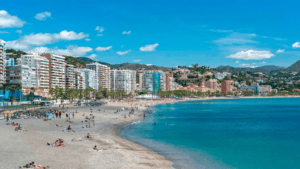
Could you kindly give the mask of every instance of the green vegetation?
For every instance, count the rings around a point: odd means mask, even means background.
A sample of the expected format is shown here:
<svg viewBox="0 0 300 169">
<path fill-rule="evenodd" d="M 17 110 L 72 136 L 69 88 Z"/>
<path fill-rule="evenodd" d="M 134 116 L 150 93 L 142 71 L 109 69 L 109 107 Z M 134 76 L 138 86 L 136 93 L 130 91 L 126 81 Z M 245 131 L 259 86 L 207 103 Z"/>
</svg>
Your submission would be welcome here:
<svg viewBox="0 0 300 169">
<path fill-rule="evenodd" d="M 26 55 L 27 53 L 26 52 L 19 50 L 15 51 L 17 50 L 11 49 L 6 49 L 6 53 L 11 53 L 19 55 L 17 56 Z"/>
<path fill-rule="evenodd" d="M 78 68 L 85 68 L 86 66 L 86 62 L 82 61 L 71 56 L 65 56 L 65 60 L 67 64 L 69 64 L 73 65 Z"/>
</svg>

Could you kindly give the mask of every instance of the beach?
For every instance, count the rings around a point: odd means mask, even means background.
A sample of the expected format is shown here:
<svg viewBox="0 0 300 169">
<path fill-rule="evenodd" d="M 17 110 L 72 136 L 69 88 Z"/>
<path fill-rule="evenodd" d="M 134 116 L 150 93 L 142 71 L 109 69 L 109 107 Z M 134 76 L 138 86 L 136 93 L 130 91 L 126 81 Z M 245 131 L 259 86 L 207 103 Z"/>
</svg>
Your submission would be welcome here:
<svg viewBox="0 0 300 169">
<path fill-rule="evenodd" d="M 15 127 L 11 125 L 6 125 L 6 120 L 0 120 L 0 131 L 1 135 L 0 144 L 0 169 L 9 169 L 18 168 L 32 162 L 55 169 L 62 168 L 78 169 L 95 168 L 140 168 L 144 169 L 155 168 L 172 168 L 172 163 L 156 153 L 139 145 L 119 137 L 118 132 L 119 127 L 124 125 L 141 119 L 146 109 L 145 105 L 150 106 L 161 103 L 168 103 L 168 101 L 138 101 L 138 110 L 135 110 L 134 114 L 128 118 L 129 110 L 113 113 L 122 108 L 129 108 L 137 103 L 125 102 L 116 102 L 110 101 L 106 104 L 98 107 L 68 107 L 66 110 L 72 112 L 78 111 L 75 115 L 74 120 L 71 115 L 71 128 L 77 132 L 68 132 L 66 129 L 69 124 L 64 113 L 61 118 L 55 118 L 54 120 L 44 121 L 41 119 L 23 119 L 11 120 L 10 122 L 20 123 L 23 129 L 29 130 L 27 132 L 15 131 Z M 92 112 L 95 117 L 95 127 L 92 123 L 90 128 L 86 128 L 85 116 L 89 117 L 91 108 Z M 46 144 L 52 142 L 59 138 L 63 138 L 65 147 L 52 147 Z M 96 144 L 98 148 L 106 148 L 106 150 L 98 151 L 92 149 Z M 84 138 L 88 132 L 95 138 L 90 139 Z M 84 141 L 70 141 L 74 138 L 83 138 Z"/>
</svg>

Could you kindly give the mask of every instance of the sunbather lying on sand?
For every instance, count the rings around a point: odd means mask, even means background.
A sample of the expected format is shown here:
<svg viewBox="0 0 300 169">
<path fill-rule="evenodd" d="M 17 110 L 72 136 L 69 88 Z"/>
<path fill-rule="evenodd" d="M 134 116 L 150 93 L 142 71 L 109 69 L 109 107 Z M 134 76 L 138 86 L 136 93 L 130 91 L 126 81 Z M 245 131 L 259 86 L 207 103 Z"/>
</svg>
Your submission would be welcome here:
<svg viewBox="0 0 300 169">
<path fill-rule="evenodd" d="M 71 126 L 70 128 L 70 124 L 67 129 L 69 133 L 70 132 L 77 132 L 74 130 L 72 130 Z"/>
<path fill-rule="evenodd" d="M 33 162 L 28 164 L 27 163 L 24 167 L 23 165 L 23 168 L 27 168 L 40 169 L 45 169 L 50 167 L 48 166 L 46 166 L 38 165 Z"/>
<path fill-rule="evenodd" d="M 23 129 L 20 125 L 14 129 L 16 130 L 14 131 L 26 131 L 28 130 L 23 130 Z"/>
<path fill-rule="evenodd" d="M 55 142 L 55 146 L 51 146 L 54 147 L 64 147 L 64 144 L 59 143 L 59 141 L 57 139 Z"/>
<path fill-rule="evenodd" d="M 78 139 L 74 138 L 73 137 L 72 141 L 85 141 L 83 139 L 79 138 Z"/>
<path fill-rule="evenodd" d="M 95 145 L 93 148 L 93 149 L 98 151 L 102 150 L 106 150 L 106 148 L 99 148 Z"/>
<path fill-rule="evenodd" d="M 21 125 L 18 123 L 13 123 L 15 122 L 12 123 L 13 127 L 19 127 Z"/>
</svg>

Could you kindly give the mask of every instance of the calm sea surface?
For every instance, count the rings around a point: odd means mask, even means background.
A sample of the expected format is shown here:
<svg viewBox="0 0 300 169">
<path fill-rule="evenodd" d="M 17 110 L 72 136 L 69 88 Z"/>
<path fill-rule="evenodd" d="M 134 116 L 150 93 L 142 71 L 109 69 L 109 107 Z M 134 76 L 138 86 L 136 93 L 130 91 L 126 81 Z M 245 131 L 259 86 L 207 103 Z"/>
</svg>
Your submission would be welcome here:
<svg viewBox="0 0 300 169">
<path fill-rule="evenodd" d="M 149 115 L 142 121 L 124 126 L 120 131 L 120 135 L 125 138 L 149 148 L 157 152 L 173 162 L 175 168 L 228 168 L 251 169 L 300 169 L 300 98 L 275 98 L 273 99 L 235 99 L 185 102 L 155 106 L 155 112 Z"/>
</svg>

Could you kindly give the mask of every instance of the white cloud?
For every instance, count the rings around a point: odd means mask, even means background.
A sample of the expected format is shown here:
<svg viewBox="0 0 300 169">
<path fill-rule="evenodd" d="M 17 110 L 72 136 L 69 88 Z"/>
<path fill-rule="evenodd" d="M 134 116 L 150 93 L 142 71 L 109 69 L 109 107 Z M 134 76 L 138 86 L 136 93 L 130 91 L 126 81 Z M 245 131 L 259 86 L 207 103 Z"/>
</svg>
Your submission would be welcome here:
<svg viewBox="0 0 300 169">
<path fill-rule="evenodd" d="M 96 51 L 106 51 L 111 49 L 112 47 L 113 46 L 104 47 L 100 47 L 100 46 L 96 48 Z"/>
<path fill-rule="evenodd" d="M 140 62 L 142 60 L 137 59 L 132 61 L 136 62 Z"/>
<path fill-rule="evenodd" d="M 238 61 L 234 62 L 238 64 L 240 62 Z"/>
<path fill-rule="evenodd" d="M 95 54 L 93 54 L 89 56 L 86 56 L 91 59 L 94 59 L 98 56 Z"/>
<path fill-rule="evenodd" d="M 146 64 L 146 66 L 152 66 L 154 64 Z"/>
<path fill-rule="evenodd" d="M 126 51 L 121 51 L 115 52 L 119 55 L 124 55 L 130 52 L 132 50 L 128 50 Z"/>
<path fill-rule="evenodd" d="M 122 34 L 131 34 L 131 31 L 123 31 Z"/>
<path fill-rule="evenodd" d="M 97 34 L 97 36 L 103 36 L 103 34 Z"/>
<path fill-rule="evenodd" d="M 231 30 L 227 30 L 215 29 L 211 29 L 208 31 L 219 33 L 225 33 L 234 32 Z"/>
<path fill-rule="evenodd" d="M 246 51 L 242 51 L 235 54 L 230 55 L 226 58 L 244 59 L 245 60 L 257 60 L 266 59 L 270 58 L 274 56 L 274 54 L 273 54 L 269 51 L 259 51 L 253 50 L 250 50 Z"/>
<path fill-rule="evenodd" d="M 263 61 L 265 62 L 262 62 L 262 64 L 266 64 L 268 62 Z"/>
<path fill-rule="evenodd" d="M 57 42 L 62 40 L 66 40 L 70 41 L 73 40 L 77 40 L 85 38 L 89 36 L 88 34 L 84 34 L 83 32 L 77 33 L 73 31 L 68 31 L 64 30 L 59 33 L 52 34 L 48 33 L 42 33 L 26 35 L 22 36 L 20 39 L 12 41 L 8 41 L 7 43 L 7 47 L 16 49 L 27 50 L 32 46 L 37 46 L 49 44 Z"/>
<path fill-rule="evenodd" d="M 285 52 L 285 49 L 279 49 L 275 52 L 277 53 L 281 53 Z"/>
<path fill-rule="evenodd" d="M 85 41 L 91 41 L 91 39 L 87 38 L 86 37 Z"/>
<path fill-rule="evenodd" d="M 296 42 L 291 46 L 294 48 L 300 48 L 300 42 Z"/>
<path fill-rule="evenodd" d="M 240 63 L 242 64 L 238 64 L 242 67 L 245 67 L 254 68 L 258 66 L 251 66 L 251 64 L 244 63 Z"/>
<path fill-rule="evenodd" d="M 11 32 L 5 31 L 1 31 L 0 29 L 0 34 L 9 34 Z"/>
<path fill-rule="evenodd" d="M 51 18 L 51 12 L 45 11 L 46 12 L 37 13 L 34 18 L 38 20 L 42 20 L 43 21 L 49 19 L 47 18 Z"/>
<path fill-rule="evenodd" d="M 159 44 L 158 43 L 154 43 L 156 44 L 146 45 L 144 46 L 139 48 L 141 52 L 142 51 L 154 51 L 155 49 Z"/>
<path fill-rule="evenodd" d="M 27 22 L 23 21 L 16 16 L 11 16 L 8 12 L 4 10 L 0 10 L 0 28 L 8 28 L 19 27 L 23 27 L 23 25 Z"/>
<path fill-rule="evenodd" d="M 258 43 L 258 42 L 253 40 L 253 38 L 257 35 L 255 34 L 248 34 L 233 32 L 235 33 L 232 33 L 226 37 L 225 38 L 221 38 L 213 41 L 215 43 L 219 45 L 239 45 L 253 43 Z"/>
<path fill-rule="evenodd" d="M 22 32 L 22 30 L 16 30 L 16 34 L 17 33 L 21 34 Z"/>
<path fill-rule="evenodd" d="M 95 29 L 97 31 L 101 33 L 102 32 L 105 30 L 104 27 L 97 26 Z"/>
<path fill-rule="evenodd" d="M 83 56 L 87 54 L 89 52 L 93 51 L 93 49 L 89 47 L 79 47 L 74 45 L 70 45 L 65 49 L 53 48 L 41 47 L 37 47 L 29 51 L 29 52 L 44 53 L 54 53 L 60 55 L 76 56 Z"/>
</svg>

